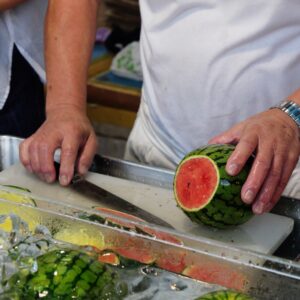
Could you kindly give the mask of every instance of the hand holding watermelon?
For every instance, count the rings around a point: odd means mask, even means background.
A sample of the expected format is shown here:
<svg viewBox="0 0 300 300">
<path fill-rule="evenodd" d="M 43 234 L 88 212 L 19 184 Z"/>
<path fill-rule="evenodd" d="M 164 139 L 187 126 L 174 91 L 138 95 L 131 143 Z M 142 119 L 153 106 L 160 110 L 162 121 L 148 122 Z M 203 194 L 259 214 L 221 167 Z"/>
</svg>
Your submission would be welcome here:
<svg viewBox="0 0 300 300">
<path fill-rule="evenodd" d="M 236 125 L 231 129 L 212 139 L 209 143 L 229 143 L 236 144 L 236 148 L 230 157 L 226 166 L 226 170 L 229 174 L 234 175 L 238 174 L 243 167 L 250 156 L 255 152 L 255 159 L 248 177 L 242 189 L 242 198 L 245 203 L 252 204 L 254 213 L 260 214 L 271 210 L 278 201 L 287 184 L 299 158 L 300 151 L 299 130 L 295 122 L 283 112 L 276 109 L 272 109 L 254 116 Z"/>
</svg>

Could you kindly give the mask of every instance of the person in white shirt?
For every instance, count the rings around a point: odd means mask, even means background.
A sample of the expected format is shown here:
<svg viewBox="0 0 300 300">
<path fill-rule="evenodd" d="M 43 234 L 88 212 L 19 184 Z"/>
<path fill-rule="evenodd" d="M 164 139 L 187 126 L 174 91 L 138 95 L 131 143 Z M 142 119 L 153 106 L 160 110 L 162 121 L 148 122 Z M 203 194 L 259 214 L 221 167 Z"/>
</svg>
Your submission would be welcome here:
<svg viewBox="0 0 300 300">
<path fill-rule="evenodd" d="M 0 134 L 12 134 L 27 138 L 20 146 L 20 159 L 30 172 L 34 172 L 42 179 L 48 182 L 53 182 L 56 176 L 53 161 L 54 152 L 57 148 L 61 148 L 61 164 L 59 178 L 61 184 L 66 185 L 70 182 L 75 169 L 82 174 L 86 173 L 96 150 L 96 136 L 86 114 L 86 86 L 87 70 L 95 38 L 97 6 L 98 1 L 42 0 L 0 0 L 0 110 L 0 127 L 4 122 L 4 128 Z M 42 82 L 47 79 L 46 105 L 43 99 Z M 44 56 L 46 64 L 46 75 L 45 77 Z M 46 43 L 44 48 L 43 38 Z"/>
<path fill-rule="evenodd" d="M 230 143 L 237 144 L 236 149 L 227 164 L 227 172 L 233 175 L 238 173 L 250 155 L 255 152 L 256 158 L 250 174 L 242 190 L 242 197 L 245 202 L 252 203 L 254 212 L 261 213 L 268 211 L 275 205 L 283 191 L 299 158 L 300 145 L 299 140 L 299 129 L 291 117 L 278 109 L 269 109 L 284 99 L 289 99 L 300 104 L 300 2 L 294 0 L 269 2 L 262 0 L 257 0 L 248 2 L 235 0 L 224 1 L 196 0 L 145 0 L 140 2 L 142 19 L 141 50 L 144 83 L 140 108 L 137 119 L 128 141 L 125 158 L 162 167 L 174 169 L 186 153 L 208 143 Z M 300 198 L 300 168 L 297 167 L 285 193 Z"/>
<path fill-rule="evenodd" d="M 227 172 L 232 175 L 237 174 L 253 152 L 256 156 L 251 172 L 242 190 L 242 197 L 245 202 L 251 204 L 254 212 L 258 214 L 268 211 L 275 205 L 287 184 L 299 158 L 300 149 L 299 128 L 292 118 L 280 109 L 268 109 L 284 99 L 290 99 L 300 106 L 300 3 L 295 0 L 279 0 L 272 2 L 257 0 L 249 2 L 234 0 L 223 1 L 199 0 L 144 0 L 140 2 L 142 18 L 141 51 L 144 81 L 141 104 L 136 122 L 128 142 L 126 157 L 159 166 L 174 168 L 186 152 L 207 143 L 235 143 L 237 147 L 227 164 Z M 89 52 L 92 46 L 91 33 L 95 27 L 94 1 L 51 0 L 50 5 L 48 35 L 47 62 L 48 96 L 51 100 L 50 113 L 55 105 L 64 110 L 64 105 L 71 106 L 83 110 L 85 93 L 84 84 Z M 48 142 L 43 132 L 47 132 L 47 122 L 45 127 L 21 146 L 21 159 L 28 168 L 45 176 L 39 162 L 46 161 L 47 170 L 52 172 L 53 149 L 59 145 L 60 138 L 52 139 L 58 143 Z M 78 144 L 71 146 L 80 139 L 78 135 L 69 140 L 66 153 L 71 153 L 66 160 L 71 164 L 75 159 L 78 152 Z M 54 118 L 54 112 L 50 117 L 52 129 L 55 122 L 62 123 L 62 116 L 59 112 Z M 70 51 L 70 45 L 77 45 L 76 51 Z M 60 126 L 66 130 L 71 130 L 69 126 Z"/>
</svg>

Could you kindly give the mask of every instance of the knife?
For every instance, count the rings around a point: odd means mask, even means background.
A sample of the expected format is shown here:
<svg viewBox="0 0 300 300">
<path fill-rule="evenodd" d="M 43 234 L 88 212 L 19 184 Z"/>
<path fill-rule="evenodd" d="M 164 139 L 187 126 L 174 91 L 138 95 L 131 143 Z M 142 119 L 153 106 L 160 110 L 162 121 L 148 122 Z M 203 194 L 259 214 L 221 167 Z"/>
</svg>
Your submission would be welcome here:
<svg viewBox="0 0 300 300">
<path fill-rule="evenodd" d="M 75 174 L 71 181 L 70 187 L 77 192 L 95 200 L 99 201 L 99 203 L 103 204 L 111 208 L 133 215 L 142 219 L 150 223 L 165 227 L 171 228 L 175 228 L 165 221 L 160 218 L 141 208 L 114 194 L 110 192 L 87 180 L 83 177 L 78 174 Z M 97 163 L 102 158 L 98 155 L 96 155 L 91 168 L 95 173 L 100 173 L 96 167 Z M 54 162 L 57 174 L 59 174 L 60 163 Z"/>
</svg>

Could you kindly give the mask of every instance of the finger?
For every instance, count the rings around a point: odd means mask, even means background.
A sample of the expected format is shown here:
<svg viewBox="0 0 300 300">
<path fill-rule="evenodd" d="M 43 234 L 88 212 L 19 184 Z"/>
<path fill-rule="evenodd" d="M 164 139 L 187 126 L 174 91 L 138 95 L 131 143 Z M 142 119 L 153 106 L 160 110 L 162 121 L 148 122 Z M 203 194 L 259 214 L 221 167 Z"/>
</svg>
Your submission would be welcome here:
<svg viewBox="0 0 300 300">
<path fill-rule="evenodd" d="M 78 142 L 78 139 L 71 137 L 69 138 L 65 138 L 63 141 L 61 149 L 61 158 L 59 176 L 59 181 L 61 185 L 65 186 L 69 184 L 74 174 L 74 172 L 75 162 L 78 154 L 78 150 L 80 145 Z"/>
<path fill-rule="evenodd" d="M 256 133 L 247 133 L 242 136 L 235 149 L 229 158 L 226 165 L 226 170 L 229 175 L 234 176 L 238 174 L 242 169 L 245 164 L 249 158 L 253 153 L 257 147 L 258 145 L 258 138 Z"/>
<path fill-rule="evenodd" d="M 260 190 L 252 207 L 254 213 L 257 214 L 262 214 L 268 206 L 280 181 L 282 174 L 284 158 L 283 160 L 283 154 L 279 153 L 274 154 L 274 155 L 271 167 L 263 184 Z"/>
<path fill-rule="evenodd" d="M 29 153 L 30 165 L 32 169 L 33 172 L 35 173 L 43 179 L 40 175 L 41 168 L 40 167 L 39 152 L 39 148 L 38 143 L 36 140 L 32 140 L 29 145 Z"/>
<path fill-rule="evenodd" d="M 208 141 L 208 144 L 236 144 L 238 141 L 240 137 L 240 134 L 238 130 L 235 130 L 231 129 L 231 130 L 225 132 L 219 135 L 214 137 Z"/>
<path fill-rule="evenodd" d="M 297 163 L 299 157 L 298 153 L 291 153 L 289 158 L 285 163 L 284 161 L 284 166 L 280 180 L 278 185 L 277 185 L 273 195 L 271 199 L 264 209 L 263 212 L 267 212 L 271 210 L 276 204 L 280 198 L 286 186 Z"/>
<path fill-rule="evenodd" d="M 95 153 L 96 153 L 97 147 L 97 140 L 95 134 L 91 134 L 88 139 L 84 146 L 82 151 L 78 159 L 78 173 L 82 175 L 86 174 L 91 164 Z"/>
<path fill-rule="evenodd" d="M 55 151 L 59 146 L 61 142 L 59 138 L 54 136 L 55 137 L 48 138 L 50 139 L 46 142 L 40 142 L 39 147 L 39 160 L 41 163 L 41 174 L 46 182 L 50 183 L 55 181 L 56 177 L 56 174 L 53 161 L 54 153 Z"/>
<path fill-rule="evenodd" d="M 20 143 L 19 148 L 19 156 L 20 160 L 26 169 L 31 173 L 33 172 L 33 171 L 30 164 L 29 146 L 29 145 L 31 141 L 31 138 L 28 138 Z"/>
<path fill-rule="evenodd" d="M 251 204 L 260 190 L 271 167 L 273 157 L 274 153 L 273 149 L 273 145 L 269 143 L 261 143 L 258 148 L 258 150 L 247 179 L 242 188 L 241 194 L 242 198 L 245 203 Z"/>
</svg>

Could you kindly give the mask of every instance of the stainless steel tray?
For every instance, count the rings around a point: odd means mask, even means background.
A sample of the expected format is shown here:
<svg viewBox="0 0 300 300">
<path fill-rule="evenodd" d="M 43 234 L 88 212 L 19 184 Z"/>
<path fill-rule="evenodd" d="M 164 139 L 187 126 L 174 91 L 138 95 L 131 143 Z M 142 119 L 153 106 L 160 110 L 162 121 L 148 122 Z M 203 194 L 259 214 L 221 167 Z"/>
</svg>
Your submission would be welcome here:
<svg viewBox="0 0 300 300">
<path fill-rule="evenodd" d="M 119 159 L 107 157 L 102 157 L 102 164 L 100 164 L 99 172 L 103 174 L 126 179 L 143 183 L 168 189 L 172 189 L 174 172 L 169 170 L 147 166 Z M 275 253 L 276 256 L 293 260 L 299 258 L 300 252 L 300 200 L 286 197 L 282 197 L 281 201 L 276 205 L 272 211 L 272 213 L 289 217 L 294 220 L 294 226 L 293 230 L 286 240 L 282 244 Z M 22 140 L 18 138 L 9 136 L 0 136 L 0 171 L 10 166 L 15 163 L 19 162 L 19 144 Z"/>
<path fill-rule="evenodd" d="M 170 243 L 158 238 L 155 239 L 119 229 L 78 219 L 76 215 L 82 208 L 56 203 L 54 199 L 45 199 L 36 196 L 37 208 L 27 207 L 22 206 L 22 210 L 37 210 L 42 215 L 47 215 L 47 220 L 51 220 L 50 224 L 61 224 L 65 222 L 69 226 L 75 222 L 83 227 L 90 226 L 98 230 L 112 242 L 125 243 L 132 238 L 141 242 L 147 249 L 151 249 L 158 256 L 168 255 L 171 251 L 175 257 L 184 254 L 186 261 L 191 265 L 195 264 L 208 268 L 215 265 L 224 266 L 222 276 L 230 278 L 234 274 L 245 283 L 244 290 L 258 299 L 299 299 L 300 291 L 300 264 L 294 260 L 299 252 L 300 242 L 299 228 L 300 222 L 300 201 L 292 199 L 285 198 L 275 207 L 274 212 L 291 217 L 295 220 L 296 225 L 294 231 L 278 250 L 274 256 L 263 255 L 253 252 L 234 248 L 222 243 L 199 237 L 190 237 L 171 230 L 159 228 L 155 229 L 177 237 L 182 241 L 184 245 L 178 245 Z M 168 170 L 153 168 L 107 157 L 103 157 L 103 166 L 102 173 L 109 175 L 137 181 L 166 188 L 172 187 L 173 173 Z M 13 137 L 5 136 L 0 136 L 0 168 L 4 169 L 19 161 L 18 154 L 18 145 L 21 140 Z M 20 205 L 10 204 L 11 210 L 20 211 Z M 206 280 L 211 283 L 212 277 Z M 218 281 L 213 283 L 222 283 Z"/>
<path fill-rule="evenodd" d="M 46 226 L 60 241 L 70 242 L 69 237 L 73 234 L 83 233 L 94 241 L 97 237 L 111 248 L 137 248 L 142 254 L 146 251 L 157 260 L 167 257 L 176 264 L 184 257 L 184 263 L 187 268 L 197 266 L 199 273 L 200 279 L 198 288 L 205 287 L 210 289 L 233 288 L 253 296 L 256 300 L 279 299 L 299 300 L 300 290 L 300 267 L 299 263 L 278 258 L 238 249 L 207 239 L 190 237 L 172 230 L 163 229 L 158 227 L 150 227 L 158 232 L 170 235 L 175 239 L 182 242 L 180 244 L 157 237 L 152 237 L 110 226 L 106 224 L 101 224 L 82 219 L 78 217 L 81 213 L 88 214 L 95 214 L 95 211 L 90 211 L 77 207 L 62 204 L 50 199 L 46 199 L 24 192 L 18 192 L 5 188 L 9 191 L 31 197 L 35 200 L 36 207 L 0 199 L 0 206 L 1 214 L 15 213 L 30 225 L 32 232 L 35 226 L 40 225 Z M 184 293 L 174 293 L 172 299 L 186 299 Z M 117 218 L 107 213 L 101 216 Z M 134 225 L 142 225 L 133 221 L 129 221 Z M 60 231 L 68 232 L 60 236 Z M 249 261 L 244 261 L 246 256 Z"/>
</svg>

